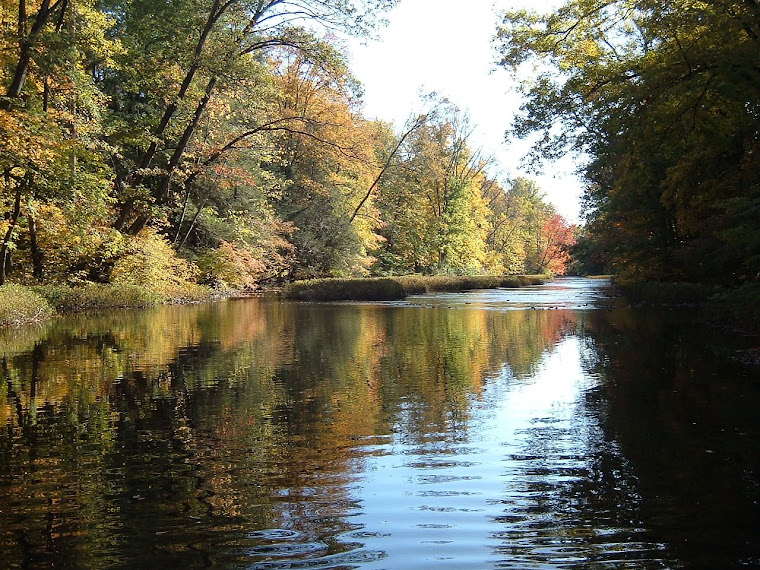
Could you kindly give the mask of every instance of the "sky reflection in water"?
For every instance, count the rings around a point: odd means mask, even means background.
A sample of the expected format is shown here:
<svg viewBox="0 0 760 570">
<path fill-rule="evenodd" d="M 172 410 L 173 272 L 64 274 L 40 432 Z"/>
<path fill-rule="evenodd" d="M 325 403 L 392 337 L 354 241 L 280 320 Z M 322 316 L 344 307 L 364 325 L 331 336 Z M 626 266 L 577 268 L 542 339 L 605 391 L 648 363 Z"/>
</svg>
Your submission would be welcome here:
<svg viewBox="0 0 760 570">
<path fill-rule="evenodd" d="M 309 304 L 260 299 L 73 318 L 4 336 L 1 419 L 6 428 L 0 441 L 0 566 L 327 568 L 541 568 L 731 566 L 759 562 L 756 405 L 759 391 L 751 373 L 704 349 L 709 343 L 686 318 L 615 308 L 599 280 L 561 280 L 546 287 L 413 297 L 402 304 Z"/>
</svg>

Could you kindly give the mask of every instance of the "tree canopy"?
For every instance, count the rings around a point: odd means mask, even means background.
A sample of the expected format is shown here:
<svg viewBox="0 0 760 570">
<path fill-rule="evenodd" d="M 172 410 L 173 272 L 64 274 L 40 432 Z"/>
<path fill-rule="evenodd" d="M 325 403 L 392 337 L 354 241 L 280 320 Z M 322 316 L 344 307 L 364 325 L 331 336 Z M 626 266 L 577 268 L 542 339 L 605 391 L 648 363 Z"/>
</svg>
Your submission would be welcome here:
<svg viewBox="0 0 760 570">
<path fill-rule="evenodd" d="M 677 0 L 665 3 L 646 0 L 571 0 L 549 15 L 520 10 L 506 13 L 497 37 L 502 65 L 515 70 L 532 63 L 541 69 L 537 80 L 523 87 L 527 99 L 510 132 L 517 136 L 536 136 L 533 158 L 552 157 L 571 150 L 589 159 L 583 170 L 587 181 L 585 251 L 599 262 L 601 257 L 616 273 L 631 280 L 664 280 L 733 285 L 756 279 L 760 270 L 760 188 L 758 184 L 759 80 L 760 7 L 753 0 Z"/>
<path fill-rule="evenodd" d="M 0 0 L 0 282 L 68 283 L 109 282 L 147 284 L 166 272 L 221 287 L 252 287 L 271 279 L 420 272 L 447 273 L 565 271 L 562 254 L 572 240 L 566 231 L 558 242 L 549 222 L 557 217 L 538 190 L 521 194 L 524 181 L 496 180 L 490 159 L 469 144 L 471 129 L 466 116 L 446 101 L 435 102 L 428 113 L 413 115 L 401 131 L 362 115 L 361 86 L 352 75 L 336 33 L 369 34 L 396 0 L 179 0 L 168 2 L 141 0 Z"/>
</svg>

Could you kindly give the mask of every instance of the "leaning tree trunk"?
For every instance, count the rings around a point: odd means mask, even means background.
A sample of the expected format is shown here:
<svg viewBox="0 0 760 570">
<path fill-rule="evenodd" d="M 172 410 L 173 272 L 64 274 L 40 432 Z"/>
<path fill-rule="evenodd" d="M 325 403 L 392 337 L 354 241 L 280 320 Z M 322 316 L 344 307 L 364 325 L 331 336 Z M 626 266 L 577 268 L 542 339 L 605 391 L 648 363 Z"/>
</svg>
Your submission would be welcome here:
<svg viewBox="0 0 760 570">
<path fill-rule="evenodd" d="M 12 78 L 5 94 L 6 98 L 0 102 L 0 109 L 9 110 L 13 99 L 18 99 L 26 82 L 36 43 L 39 39 L 43 29 L 48 22 L 54 10 L 60 6 L 63 13 L 68 2 L 59 0 L 51 8 L 49 0 L 43 0 L 35 16 L 31 29 L 28 29 L 29 17 L 26 8 L 26 0 L 20 0 L 18 14 L 18 34 L 19 50 L 15 67 L 12 73 Z"/>
<path fill-rule="evenodd" d="M 166 202 L 170 188 L 172 175 L 179 165 L 190 140 L 197 128 L 218 81 L 217 77 L 212 77 L 208 83 L 203 97 L 198 104 L 193 117 L 186 127 L 180 140 L 162 175 L 160 182 L 153 196 L 156 204 L 161 204 Z M 141 231 L 150 220 L 149 216 L 145 214 L 141 214 L 132 224 L 129 229 L 130 234 L 135 235 Z"/>
</svg>

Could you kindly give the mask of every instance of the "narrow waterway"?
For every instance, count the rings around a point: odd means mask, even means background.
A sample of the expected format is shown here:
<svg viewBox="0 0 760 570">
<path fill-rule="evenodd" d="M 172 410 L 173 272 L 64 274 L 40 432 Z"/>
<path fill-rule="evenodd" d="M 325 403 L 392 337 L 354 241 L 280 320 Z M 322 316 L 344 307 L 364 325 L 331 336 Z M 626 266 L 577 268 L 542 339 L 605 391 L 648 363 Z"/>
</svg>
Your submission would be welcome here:
<svg viewBox="0 0 760 570">
<path fill-rule="evenodd" d="M 400 303 L 298 303 L 269 298 L 64 318 L 39 327 L 0 331 L 0 568 L 330 568 L 335 569 L 496 568 L 760 568 L 760 371 L 736 357 L 755 341 L 701 326 L 690 312 L 633 308 L 610 296 L 605 280 L 563 279 L 537 287 L 416 296 Z"/>
</svg>

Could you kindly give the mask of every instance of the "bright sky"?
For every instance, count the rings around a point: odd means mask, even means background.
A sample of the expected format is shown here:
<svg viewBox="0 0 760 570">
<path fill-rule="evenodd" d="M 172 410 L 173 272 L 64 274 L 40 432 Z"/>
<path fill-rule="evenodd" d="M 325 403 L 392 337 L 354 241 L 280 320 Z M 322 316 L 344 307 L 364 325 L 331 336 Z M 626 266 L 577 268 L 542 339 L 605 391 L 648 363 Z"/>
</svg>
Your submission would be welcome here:
<svg viewBox="0 0 760 570">
<path fill-rule="evenodd" d="M 570 158 L 546 166 L 543 176 L 536 176 L 520 168 L 520 160 L 529 147 L 522 141 L 505 142 L 504 133 L 520 103 L 520 96 L 514 90 L 515 84 L 504 69 L 495 69 L 495 55 L 491 41 L 495 33 L 499 10 L 511 8 L 529 8 L 546 11 L 560 4 L 561 0 L 401 0 L 398 6 L 388 14 L 389 25 L 378 32 L 379 40 L 363 43 L 351 42 L 352 70 L 365 88 L 365 116 L 394 122 L 399 129 L 411 113 L 424 111 L 417 93 L 435 91 L 469 114 L 471 122 L 476 129 L 470 140 L 470 146 L 496 158 L 505 174 L 514 177 L 520 175 L 536 180 L 549 199 L 567 220 L 574 223 L 579 222 L 580 181 L 573 175 L 574 165 Z"/>
</svg>

